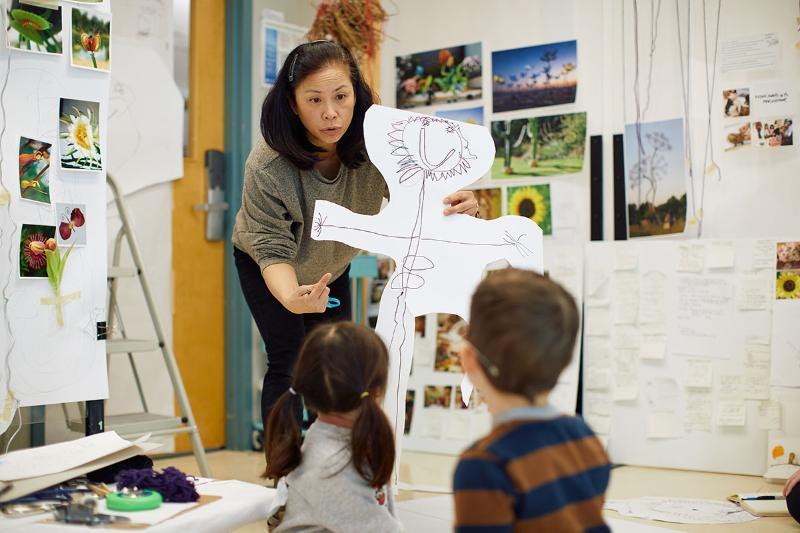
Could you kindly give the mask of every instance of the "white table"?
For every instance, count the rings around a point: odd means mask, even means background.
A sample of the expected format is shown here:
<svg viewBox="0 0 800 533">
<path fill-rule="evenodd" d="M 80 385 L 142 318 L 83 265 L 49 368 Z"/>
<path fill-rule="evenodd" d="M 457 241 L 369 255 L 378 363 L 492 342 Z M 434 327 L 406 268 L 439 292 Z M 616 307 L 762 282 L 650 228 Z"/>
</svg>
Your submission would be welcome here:
<svg viewBox="0 0 800 533">
<path fill-rule="evenodd" d="M 148 528 L 133 531 L 146 531 L 150 533 L 182 531 L 194 533 L 214 533 L 233 530 L 249 523 L 266 520 L 267 512 L 275 492 L 273 489 L 250 483 L 233 480 L 215 480 L 198 485 L 197 490 L 200 495 L 221 496 L 219 500 L 200 506 L 166 521 Z M 37 533 L 44 532 L 62 533 L 67 532 L 119 532 L 121 529 L 78 526 L 74 525 L 47 523 L 39 524 L 47 515 L 43 514 L 25 518 L 10 519 L 0 515 L 0 531 Z"/>
</svg>

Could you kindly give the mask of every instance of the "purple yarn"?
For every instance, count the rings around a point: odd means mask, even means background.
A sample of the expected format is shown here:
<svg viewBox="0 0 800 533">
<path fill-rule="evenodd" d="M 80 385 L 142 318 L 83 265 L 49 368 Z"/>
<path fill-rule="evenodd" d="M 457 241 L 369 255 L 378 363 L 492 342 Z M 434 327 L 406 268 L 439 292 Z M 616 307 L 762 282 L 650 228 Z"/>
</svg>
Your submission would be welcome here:
<svg viewBox="0 0 800 533">
<path fill-rule="evenodd" d="M 193 478 L 173 467 L 167 467 L 160 473 L 151 468 L 143 469 L 130 469 L 120 471 L 115 478 L 118 490 L 125 488 L 149 489 L 159 492 L 162 496 L 165 502 L 185 503 L 197 501 L 200 497 L 195 488 Z"/>
</svg>

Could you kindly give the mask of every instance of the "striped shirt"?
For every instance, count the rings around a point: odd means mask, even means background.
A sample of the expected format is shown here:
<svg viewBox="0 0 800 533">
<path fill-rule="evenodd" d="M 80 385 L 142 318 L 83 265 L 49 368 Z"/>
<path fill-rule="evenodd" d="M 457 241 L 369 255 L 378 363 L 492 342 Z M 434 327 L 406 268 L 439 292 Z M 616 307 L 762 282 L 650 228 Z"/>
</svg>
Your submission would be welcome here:
<svg viewBox="0 0 800 533">
<path fill-rule="evenodd" d="M 605 491 L 609 482 L 610 464 L 602 445 L 588 426 L 579 418 L 561 415 L 550 406 L 513 409 L 495 418 L 495 428 L 462 454 L 454 474 L 455 523 L 457 532 L 498 532 L 521 531 L 566 532 L 578 531 L 595 533 L 610 531 L 603 519 L 602 512 Z"/>
</svg>

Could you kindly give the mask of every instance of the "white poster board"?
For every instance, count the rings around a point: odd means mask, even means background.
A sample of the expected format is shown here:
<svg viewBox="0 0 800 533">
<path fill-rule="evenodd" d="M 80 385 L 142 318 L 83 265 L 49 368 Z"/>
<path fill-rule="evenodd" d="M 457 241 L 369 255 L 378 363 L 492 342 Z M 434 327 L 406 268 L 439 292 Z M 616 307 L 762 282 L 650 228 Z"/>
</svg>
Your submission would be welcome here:
<svg viewBox="0 0 800 533">
<path fill-rule="evenodd" d="M 6 407 L 0 415 L 0 430 L 5 428 L 14 403 L 25 406 L 107 398 L 108 394 L 105 341 L 97 341 L 97 323 L 106 318 L 106 171 L 62 170 L 59 164 L 59 108 L 61 98 L 98 102 L 101 155 L 105 163 L 108 134 L 109 73 L 71 67 L 68 49 L 69 38 L 65 37 L 65 54 L 45 55 L 2 48 L 0 52 L 0 80 L 8 79 L 2 97 L 3 116 L 0 149 L 2 153 L 2 190 L 8 191 L 7 201 L 0 201 L 0 331 L 0 398 L 6 398 Z M 23 224 L 58 226 L 70 216 L 55 209 L 58 203 L 85 206 L 84 220 L 80 229 L 85 232 L 86 245 L 73 249 L 64 270 L 61 286 L 62 295 L 74 298 L 62 304 L 64 326 L 58 325 L 52 300 L 55 294 L 47 278 L 20 278 L 20 238 Z M 23 199 L 19 173 L 20 136 L 38 139 L 52 144 L 49 162 L 50 204 Z M 68 37 L 71 19 L 70 4 L 63 8 L 63 23 Z M 8 389 L 17 401 L 9 403 Z"/>
<path fill-rule="evenodd" d="M 770 370 L 794 355 L 784 346 L 776 343 L 772 330 L 772 313 L 781 314 L 776 295 L 776 240 L 663 241 L 594 243 L 586 244 L 585 281 L 583 412 L 587 421 L 598 434 L 607 437 L 610 456 L 615 463 L 760 475 L 766 470 L 767 429 L 763 420 L 772 406 L 768 402 L 781 388 L 771 385 Z M 783 413 L 793 413 L 800 405 L 782 405 Z M 790 303 L 800 308 L 800 298 Z M 778 413 L 776 425 L 784 425 Z"/>
</svg>

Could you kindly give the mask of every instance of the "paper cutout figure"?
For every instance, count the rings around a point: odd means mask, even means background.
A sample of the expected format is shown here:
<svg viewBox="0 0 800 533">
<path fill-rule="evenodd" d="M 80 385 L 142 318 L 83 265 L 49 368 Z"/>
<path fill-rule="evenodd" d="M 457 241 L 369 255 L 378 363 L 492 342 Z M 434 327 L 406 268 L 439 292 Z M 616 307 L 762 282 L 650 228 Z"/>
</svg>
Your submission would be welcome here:
<svg viewBox="0 0 800 533">
<path fill-rule="evenodd" d="M 354 213 L 336 204 L 321 200 L 316 202 L 312 238 L 319 240 L 336 240 L 358 248 L 392 257 L 398 265 L 382 295 L 376 330 L 389 347 L 390 371 L 384 408 L 398 436 L 398 452 L 404 424 L 404 404 L 413 351 L 415 316 L 437 312 L 457 314 L 469 322 L 469 302 L 487 264 L 504 259 L 512 266 L 541 272 L 543 266 L 542 231 L 533 221 L 519 216 L 506 216 L 488 221 L 465 215 L 444 216 L 443 198 L 475 182 L 488 171 L 494 158 L 494 144 L 487 128 L 374 105 L 367 111 L 364 126 L 367 149 L 371 160 L 381 172 L 388 185 L 390 200 L 386 208 L 374 216 Z M 464 399 L 467 403 L 473 387 L 466 380 L 463 389 Z"/>
</svg>

